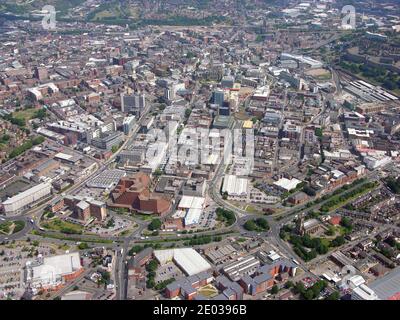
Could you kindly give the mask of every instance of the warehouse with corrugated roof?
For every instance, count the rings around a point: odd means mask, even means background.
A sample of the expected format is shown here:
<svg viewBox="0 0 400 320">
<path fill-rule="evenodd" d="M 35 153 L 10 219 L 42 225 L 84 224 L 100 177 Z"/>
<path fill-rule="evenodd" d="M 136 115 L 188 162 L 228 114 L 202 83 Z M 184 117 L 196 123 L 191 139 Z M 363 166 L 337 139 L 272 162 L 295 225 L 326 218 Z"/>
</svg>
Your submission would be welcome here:
<svg viewBox="0 0 400 320">
<path fill-rule="evenodd" d="M 244 178 L 238 178 L 237 176 L 233 175 L 225 175 L 223 184 L 222 189 L 222 193 L 228 192 L 226 193 L 230 196 L 247 196 L 248 192 L 248 180 Z"/>
<path fill-rule="evenodd" d="M 154 255 L 158 262 L 162 265 L 172 261 L 186 274 L 189 276 L 211 269 L 211 266 L 198 252 L 191 248 L 178 248 L 180 249 L 160 250 L 155 250 Z"/>
<path fill-rule="evenodd" d="M 178 209 L 186 212 L 185 219 L 184 217 L 184 222 L 185 226 L 191 226 L 199 223 L 200 218 L 203 212 L 204 202 L 205 204 L 205 198 L 201 197 L 185 196 L 183 196 L 178 206 Z"/>
</svg>

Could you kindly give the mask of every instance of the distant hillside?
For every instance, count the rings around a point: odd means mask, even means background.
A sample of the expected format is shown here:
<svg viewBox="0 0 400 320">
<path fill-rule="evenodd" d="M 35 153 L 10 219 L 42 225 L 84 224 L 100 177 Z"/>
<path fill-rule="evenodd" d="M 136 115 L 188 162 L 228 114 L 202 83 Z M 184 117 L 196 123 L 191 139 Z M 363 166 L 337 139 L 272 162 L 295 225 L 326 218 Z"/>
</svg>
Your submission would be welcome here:
<svg viewBox="0 0 400 320">
<path fill-rule="evenodd" d="M 83 0 L 16 0 L 18 1 L 12 0 L 4 0 L 6 1 L 1 1 L 0 6 L 0 12 L 10 12 L 17 15 L 26 15 L 34 10 L 38 10 L 42 9 L 46 5 L 53 5 L 57 11 L 62 13 L 66 13 L 68 9 L 72 8 L 81 4 L 85 1 Z"/>
</svg>

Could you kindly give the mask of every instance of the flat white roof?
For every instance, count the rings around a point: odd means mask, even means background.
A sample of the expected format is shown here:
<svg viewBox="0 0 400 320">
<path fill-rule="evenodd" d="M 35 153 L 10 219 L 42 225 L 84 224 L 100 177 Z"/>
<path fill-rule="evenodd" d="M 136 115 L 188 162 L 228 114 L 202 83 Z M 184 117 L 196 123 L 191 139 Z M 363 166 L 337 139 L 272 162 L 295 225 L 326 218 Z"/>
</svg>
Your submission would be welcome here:
<svg viewBox="0 0 400 320">
<path fill-rule="evenodd" d="M 276 251 L 271 250 L 268 255 L 269 258 L 273 261 L 275 261 L 279 259 L 280 257 L 280 255 L 275 252 Z"/>
<path fill-rule="evenodd" d="M 44 258 L 44 264 L 53 267 L 62 274 L 67 274 L 79 269 L 82 267 L 80 259 L 80 256 L 78 252 L 73 252 L 75 253 L 71 253 Z"/>
<path fill-rule="evenodd" d="M 244 178 L 238 178 L 237 176 L 233 175 L 225 175 L 223 184 L 222 189 L 222 193 L 227 192 L 229 196 L 230 195 L 246 195 L 248 190 L 248 180 Z"/>
<path fill-rule="evenodd" d="M 43 258 L 43 264 L 36 266 L 32 267 L 33 274 L 33 278 L 40 280 L 47 281 L 51 279 L 55 281 L 57 277 L 70 274 L 82 268 L 79 252 L 76 252 L 67 254 L 48 257 Z"/>
<path fill-rule="evenodd" d="M 180 208 L 189 209 L 193 208 L 194 209 L 202 209 L 205 201 L 205 198 L 201 197 L 185 196 L 183 196 L 180 202 L 178 207 Z"/>
<path fill-rule="evenodd" d="M 185 217 L 185 226 L 193 225 L 194 224 L 198 224 L 202 213 L 203 211 L 202 209 L 192 208 L 190 209 L 189 209 Z"/>
<path fill-rule="evenodd" d="M 328 270 L 323 274 L 321 275 L 326 278 L 329 281 L 334 281 L 332 282 L 337 283 L 342 279 L 331 271 L 329 270 Z"/>
<path fill-rule="evenodd" d="M 365 281 L 363 277 L 359 275 L 356 275 L 352 277 L 348 280 L 350 284 L 354 286 L 355 287 L 361 286 L 360 285 L 365 283 Z"/>
<path fill-rule="evenodd" d="M 284 189 L 288 191 L 295 189 L 300 182 L 301 184 L 301 181 L 295 178 L 290 179 L 290 180 L 286 178 L 282 178 L 273 184 Z"/>
<path fill-rule="evenodd" d="M 57 153 L 55 156 L 55 158 L 57 158 L 65 160 L 71 160 L 69 159 L 73 158 L 73 156 L 68 154 L 63 153 L 59 152 L 61 153 Z"/>
<path fill-rule="evenodd" d="M 49 183 L 45 182 L 46 183 L 42 183 L 35 186 L 10 198 L 3 202 L 3 206 L 5 204 L 10 204 L 26 198 L 26 197 L 36 193 L 42 190 L 43 189 L 47 188 L 51 189 L 51 185 Z"/>
<path fill-rule="evenodd" d="M 198 252 L 191 248 L 179 248 L 181 249 L 159 250 L 155 250 L 154 255 L 161 264 L 165 264 L 166 262 L 173 261 L 188 275 L 192 275 L 197 274 L 201 272 L 209 270 L 211 266 Z"/>
<path fill-rule="evenodd" d="M 353 293 L 354 294 L 355 294 L 360 298 L 363 300 L 379 300 L 379 299 L 375 292 L 367 286 L 364 284 L 362 284 L 358 287 L 354 288 Z"/>
</svg>

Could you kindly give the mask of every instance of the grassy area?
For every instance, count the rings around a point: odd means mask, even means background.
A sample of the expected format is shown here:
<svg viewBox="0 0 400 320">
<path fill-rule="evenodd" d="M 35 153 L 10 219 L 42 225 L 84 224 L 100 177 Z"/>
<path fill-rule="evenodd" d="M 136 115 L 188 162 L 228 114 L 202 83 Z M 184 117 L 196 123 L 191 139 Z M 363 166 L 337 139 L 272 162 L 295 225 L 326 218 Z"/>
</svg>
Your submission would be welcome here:
<svg viewBox="0 0 400 320">
<path fill-rule="evenodd" d="M 14 227 L 13 234 L 21 231 L 25 228 L 25 222 L 23 221 L 14 221 Z"/>
<path fill-rule="evenodd" d="M 153 246 L 157 244 L 159 244 L 169 242 L 183 242 L 181 241 L 189 242 L 192 240 L 206 240 L 207 242 L 208 238 L 209 238 L 215 242 L 218 242 L 222 240 L 222 236 L 231 236 L 240 235 L 240 233 L 227 231 L 228 232 L 216 233 L 212 236 L 214 237 L 209 236 L 199 235 L 194 235 L 197 237 L 172 237 L 156 240 L 149 239 L 147 240 L 138 240 L 137 243 L 140 244 L 149 244 Z M 192 243 L 193 244 L 186 243 L 184 244 L 187 245 L 195 245 Z M 162 236 L 165 237 L 165 235 Z"/>
<path fill-rule="evenodd" d="M 105 11 L 101 11 L 97 13 L 96 14 L 93 20 L 100 20 L 104 18 L 110 17 L 114 17 L 115 16 L 115 12 L 113 12 L 110 10 L 103 10 Z"/>
<path fill-rule="evenodd" d="M 247 206 L 246 207 L 245 211 L 249 213 L 256 214 L 260 213 L 261 212 L 254 207 L 254 206 L 249 205 Z"/>
<path fill-rule="evenodd" d="M 67 241 L 83 242 L 102 243 L 110 244 L 114 242 L 111 240 L 99 238 L 89 238 L 69 237 L 65 237 L 65 235 L 61 234 L 50 234 L 42 232 L 36 231 L 38 230 L 32 230 L 31 234 L 47 238 L 49 238 Z M 123 241 L 116 241 L 120 243 Z"/>
<path fill-rule="evenodd" d="M 13 225 L 14 224 L 10 221 L 6 221 L 8 222 L 5 222 L 1 224 L 0 225 L 0 233 L 2 233 L 6 235 L 9 235 L 11 231 L 11 229 Z"/>
<path fill-rule="evenodd" d="M 134 213 L 134 217 L 140 218 L 139 219 L 144 221 L 148 221 L 153 219 L 153 216 L 152 215 L 148 215 L 136 213 L 135 215 Z"/>
<path fill-rule="evenodd" d="M 68 244 L 65 244 L 61 245 L 57 248 L 64 251 L 71 249 L 70 248 L 70 246 Z"/>
<path fill-rule="evenodd" d="M 0 233 L 7 235 L 14 234 L 23 230 L 25 226 L 25 222 L 23 221 L 8 221 L 1 224 L 0 225 Z"/>
<path fill-rule="evenodd" d="M 118 235 L 122 237 L 127 235 L 134 230 L 125 230 L 123 231 Z"/>
<path fill-rule="evenodd" d="M 329 239 L 325 238 L 320 238 L 321 240 L 321 244 L 328 247 L 329 245 L 330 247 L 330 243 Z"/>
<path fill-rule="evenodd" d="M 343 236 L 346 235 L 347 231 L 346 228 L 345 228 L 342 226 L 338 226 L 336 227 L 339 232 L 339 234 Z"/>
<path fill-rule="evenodd" d="M 316 79 L 321 81 L 326 80 L 331 80 L 332 78 L 331 74 L 329 73 L 330 74 L 321 75 L 317 76 Z"/>
<path fill-rule="evenodd" d="M 328 212 L 336 209 L 341 207 L 365 194 L 379 186 L 379 182 L 373 181 L 375 182 L 369 182 L 362 185 L 358 187 L 352 191 L 345 192 L 344 194 L 339 196 L 337 195 L 330 198 L 328 202 L 327 202 L 321 207 L 321 211 L 324 212 Z"/>
<path fill-rule="evenodd" d="M 142 235 L 145 236 L 151 236 L 153 232 L 154 231 L 150 231 L 146 229 L 144 231 L 143 229 Z"/>
<path fill-rule="evenodd" d="M 87 17 L 88 21 L 93 21 L 112 22 L 116 24 L 126 23 L 127 25 L 130 21 L 129 18 L 130 10 L 124 10 L 127 8 L 121 6 L 117 1 L 109 1 L 102 4 L 90 13 Z"/>
<path fill-rule="evenodd" d="M 65 221 L 62 220 L 58 218 L 57 219 L 51 220 L 43 224 L 43 227 L 50 230 L 55 231 L 57 231 L 68 234 L 81 234 L 83 230 L 82 226 Z"/>
<path fill-rule="evenodd" d="M 13 117 L 16 118 L 28 120 L 32 119 L 35 115 L 38 110 L 39 109 L 31 108 L 27 108 L 13 113 Z"/>
</svg>

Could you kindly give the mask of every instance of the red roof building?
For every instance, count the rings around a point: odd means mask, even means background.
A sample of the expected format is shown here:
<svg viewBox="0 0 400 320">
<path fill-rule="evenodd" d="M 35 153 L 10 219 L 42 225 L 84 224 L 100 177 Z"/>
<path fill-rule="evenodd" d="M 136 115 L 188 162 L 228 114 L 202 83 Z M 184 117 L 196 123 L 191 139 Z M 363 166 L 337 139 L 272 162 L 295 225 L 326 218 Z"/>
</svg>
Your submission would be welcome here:
<svg viewBox="0 0 400 320">
<path fill-rule="evenodd" d="M 341 217 L 339 216 L 333 216 L 329 221 L 330 224 L 335 225 L 339 225 L 341 221 Z"/>
<path fill-rule="evenodd" d="M 116 208 L 125 208 L 130 210 L 134 210 L 145 213 L 153 213 L 161 215 L 169 211 L 171 204 L 169 199 L 151 193 L 150 189 L 151 181 L 149 176 L 144 173 L 140 172 L 132 176 L 121 178 L 114 190 L 111 193 L 111 202 L 109 205 Z"/>
</svg>

